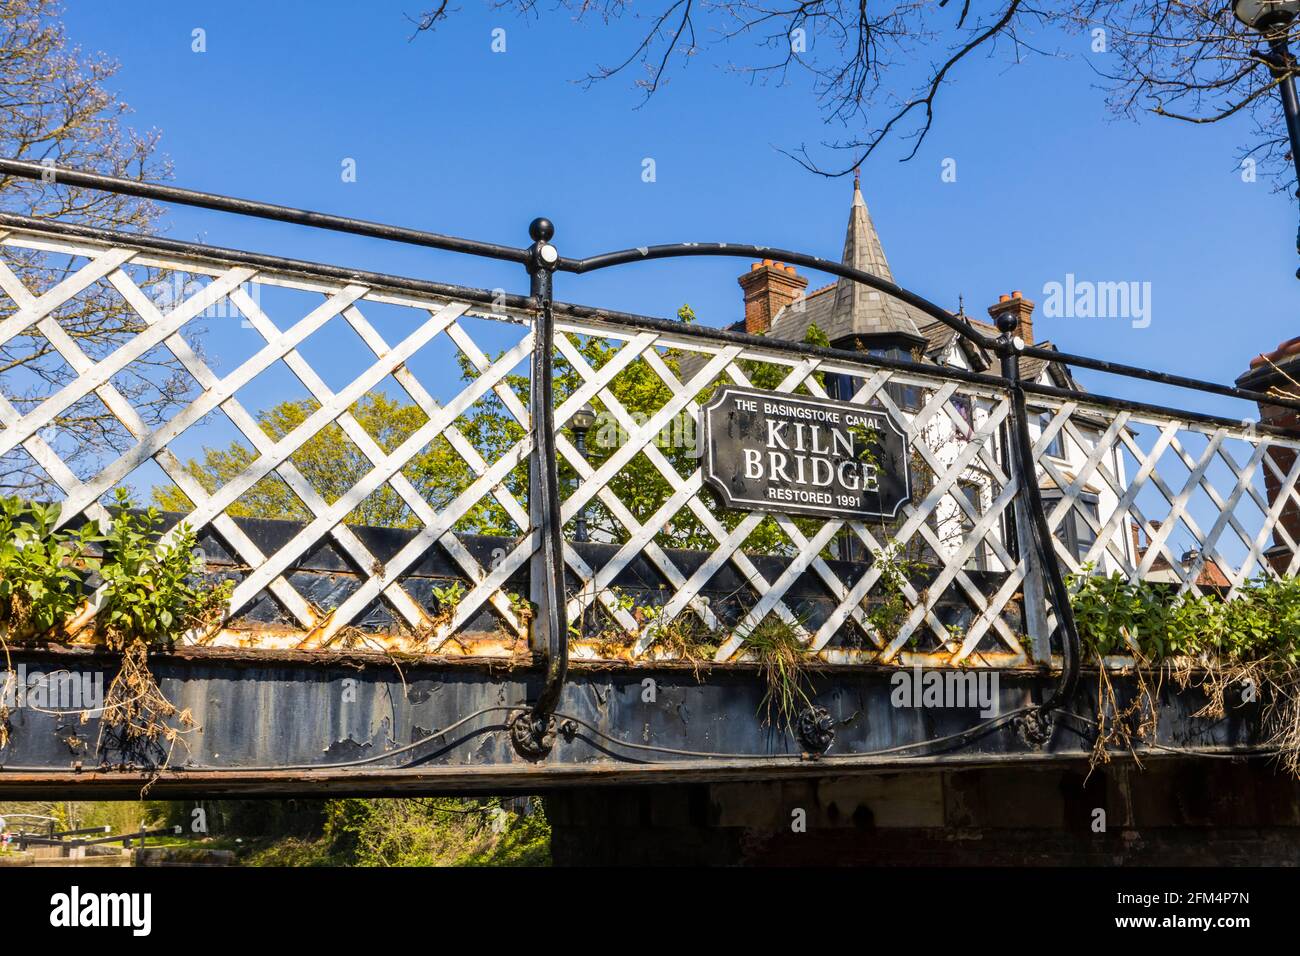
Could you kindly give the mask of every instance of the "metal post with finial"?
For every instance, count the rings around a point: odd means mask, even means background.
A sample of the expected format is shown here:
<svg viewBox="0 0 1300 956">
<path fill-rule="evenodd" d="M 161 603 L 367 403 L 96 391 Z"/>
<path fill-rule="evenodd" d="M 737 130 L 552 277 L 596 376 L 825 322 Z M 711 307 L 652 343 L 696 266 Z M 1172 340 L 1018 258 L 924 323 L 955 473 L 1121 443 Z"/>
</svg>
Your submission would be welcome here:
<svg viewBox="0 0 1300 956">
<path fill-rule="evenodd" d="M 544 654 L 546 672 L 543 687 L 531 710 L 518 714 L 511 722 L 511 739 L 518 753 L 532 760 L 548 754 L 555 740 L 555 714 L 568 670 L 567 625 L 565 618 L 564 568 L 554 413 L 553 378 L 554 323 L 552 307 L 553 275 L 560 257 L 551 241 L 556 229 L 550 220 L 538 217 L 530 224 L 527 266 L 531 281 L 530 294 L 534 313 L 529 412 L 534 447 L 529 464 L 529 521 L 541 538 L 530 562 L 530 597 L 534 607 L 534 646 Z"/>
</svg>

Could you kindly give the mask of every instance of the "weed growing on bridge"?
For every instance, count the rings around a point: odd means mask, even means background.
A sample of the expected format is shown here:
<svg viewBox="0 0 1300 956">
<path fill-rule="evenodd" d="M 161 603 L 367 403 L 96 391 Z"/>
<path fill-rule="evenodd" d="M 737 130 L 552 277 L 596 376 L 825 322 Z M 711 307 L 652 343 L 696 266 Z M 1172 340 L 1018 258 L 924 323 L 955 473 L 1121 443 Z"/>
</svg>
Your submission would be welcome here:
<svg viewBox="0 0 1300 956">
<path fill-rule="evenodd" d="M 905 593 L 910 577 L 925 570 L 926 564 L 907 555 L 899 542 L 891 539 L 886 545 L 872 552 L 873 566 L 880 569 L 880 575 L 872 591 L 872 598 L 867 608 L 866 619 L 883 646 L 888 646 L 897 638 L 902 626 L 912 611 L 912 605 Z"/>
<path fill-rule="evenodd" d="M 148 665 L 149 648 L 172 641 L 179 634 L 210 627 L 220 620 L 229 600 L 230 581 L 212 589 L 192 583 L 202 569 L 193 531 L 182 524 L 167 543 L 155 540 L 162 518 L 152 506 L 141 515 L 133 513 L 129 492 L 117 489 L 113 525 L 102 538 L 102 556 L 98 570 L 102 580 L 101 603 L 95 626 L 107 646 L 122 653 L 121 665 L 106 694 L 96 751 L 102 758 L 111 750 L 125 763 L 144 758 L 161 772 L 170 762 L 175 745 L 195 723 L 187 710 L 179 710 L 162 692 Z"/>
<path fill-rule="evenodd" d="M 1230 709 L 1260 701 L 1259 723 L 1266 749 L 1273 751 L 1287 771 L 1300 777 L 1300 580 L 1263 578 L 1244 583 L 1230 601 L 1216 593 L 1178 595 L 1172 585 L 1128 580 L 1119 575 L 1099 576 L 1087 565 L 1069 579 L 1074 613 L 1085 653 L 1099 662 L 1097 738 L 1094 747 L 1093 763 L 1108 761 L 1110 748 L 1134 751 L 1141 743 L 1154 738 L 1157 727 L 1157 700 L 1166 674 L 1182 689 L 1197 687 L 1207 701 L 1193 716 L 1214 720 L 1224 719 Z M 1113 655 L 1131 655 L 1136 685 L 1134 698 L 1124 702 L 1109 678 L 1103 659 Z"/>
<path fill-rule="evenodd" d="M 662 606 L 655 605 L 638 609 L 644 621 L 645 632 L 656 648 L 690 665 L 697 683 L 701 678 L 701 669 L 708 666 L 719 649 L 719 635 L 711 629 L 693 612 L 682 612 L 671 618 L 665 617 Z"/>
<path fill-rule="evenodd" d="M 141 761 L 153 766 L 159 775 L 169 766 L 176 744 L 183 741 L 183 735 L 194 728 L 195 723 L 188 709 L 181 710 L 164 695 L 148 665 L 148 646 L 140 640 L 132 640 L 122 651 L 121 665 L 105 696 L 95 753 L 107 762 L 107 753 L 117 754 L 118 762 L 125 766 Z"/>
<path fill-rule="evenodd" d="M 536 612 L 535 606 L 531 601 L 515 592 L 508 593 L 508 599 L 511 609 L 519 619 L 521 629 L 526 633 Z"/>
<path fill-rule="evenodd" d="M 148 649 L 174 640 L 179 635 L 208 628 L 220 620 L 230 597 L 230 582 L 211 588 L 195 582 L 202 568 L 194 533 L 185 526 L 176 529 L 167 541 L 159 541 L 161 517 L 153 507 L 138 515 L 126 489 L 117 489 L 111 523 L 107 527 L 88 522 L 76 530 L 58 529 L 59 506 L 28 503 L 12 498 L 0 499 L 0 625 L 9 640 L 26 642 L 70 635 L 69 624 L 89 609 L 86 579 L 96 573 L 99 582 L 93 632 L 106 647 L 121 654 L 121 666 L 106 694 L 100 725 L 100 757 L 107 740 L 126 762 L 138 757 L 161 758 L 164 768 L 181 733 L 193 724 L 189 715 L 165 699 L 148 666 Z M 7 743 L 7 714 L 0 714 L 0 747 Z"/>
<path fill-rule="evenodd" d="M 806 670 L 808 649 L 796 627 L 774 614 L 769 614 L 747 635 L 744 647 L 755 657 L 765 684 L 765 692 L 761 705 L 765 725 L 771 723 L 774 716 L 789 730 L 796 715 L 802 707 L 811 706 Z"/>
<path fill-rule="evenodd" d="M 432 593 L 436 606 L 436 611 L 430 621 L 430 626 L 425 636 L 429 636 L 450 624 L 460 603 L 464 599 L 466 592 L 463 582 L 457 580 L 444 587 L 432 586 Z"/>
<path fill-rule="evenodd" d="M 102 583 L 101 602 L 95 626 L 109 648 L 120 650 L 137 641 L 147 647 L 168 642 L 180 634 L 210 627 L 220 619 L 229 600 L 230 582 L 211 588 L 192 583 L 202 570 L 201 560 L 196 554 L 196 536 L 190 528 L 181 524 L 168 543 L 155 540 L 162 519 L 158 511 L 151 507 L 141 515 L 133 514 L 131 498 L 125 489 L 118 489 L 112 528 L 101 537 L 102 555 L 98 570 Z"/>
<path fill-rule="evenodd" d="M 84 564 L 88 548 L 96 541 L 95 526 L 87 524 L 74 531 L 56 528 L 60 513 L 59 504 L 45 505 L 25 502 L 15 497 L 0 498 L 0 625 L 14 641 L 48 637 L 75 613 L 84 601 L 84 590 L 79 570 Z"/>
</svg>

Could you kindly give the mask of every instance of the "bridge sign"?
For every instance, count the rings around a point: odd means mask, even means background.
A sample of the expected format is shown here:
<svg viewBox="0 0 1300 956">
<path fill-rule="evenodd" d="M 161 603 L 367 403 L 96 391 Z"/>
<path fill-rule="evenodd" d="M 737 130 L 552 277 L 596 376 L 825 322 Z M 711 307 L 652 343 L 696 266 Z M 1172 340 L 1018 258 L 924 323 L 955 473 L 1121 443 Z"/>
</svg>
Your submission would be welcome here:
<svg viewBox="0 0 1300 956">
<path fill-rule="evenodd" d="M 720 496 L 727 508 L 846 518 L 894 518 L 911 493 L 906 436 L 884 411 L 844 402 L 759 390 L 725 387 L 701 411 L 704 450 L 703 469 L 705 480 Z"/>
</svg>

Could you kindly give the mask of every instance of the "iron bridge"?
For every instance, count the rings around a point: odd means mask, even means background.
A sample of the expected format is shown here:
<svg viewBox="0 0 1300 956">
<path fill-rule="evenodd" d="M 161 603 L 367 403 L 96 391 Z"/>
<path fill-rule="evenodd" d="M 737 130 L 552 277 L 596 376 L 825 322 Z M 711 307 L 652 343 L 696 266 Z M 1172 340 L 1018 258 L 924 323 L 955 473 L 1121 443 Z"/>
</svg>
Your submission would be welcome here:
<svg viewBox="0 0 1300 956">
<path fill-rule="evenodd" d="M 192 506 L 165 516 L 165 541 L 183 524 L 198 532 L 207 579 L 233 582 L 224 621 L 150 654 L 160 688 L 196 725 L 164 758 L 106 752 L 93 702 L 66 698 L 111 681 L 119 662 L 94 636 L 95 597 L 58 638 L 8 644 L 8 669 L 50 692 L 43 704 L 11 707 L 9 743 L 0 752 L 0 794 L 135 795 L 146 782 L 155 794 L 498 792 L 581 784 L 815 776 L 904 769 L 1080 761 L 1091 751 L 1099 663 L 1082 661 L 1065 576 L 1095 568 L 1200 594 L 1212 568 L 1228 598 L 1256 575 L 1295 575 L 1300 551 L 1283 516 L 1299 505 L 1300 435 L 1257 422 L 1021 380 L 1021 359 L 1039 359 L 1206 396 L 1300 409 L 1289 399 L 1024 345 L 1011 321 L 992 337 L 911 291 L 832 261 L 759 245 L 694 244 L 642 247 L 578 260 L 559 255 L 548 220 L 533 221 L 528 246 L 506 246 L 62 169 L 51 188 L 105 190 L 506 261 L 529 275 L 524 296 L 0 213 L 0 347 L 63 363 L 65 375 L 34 398 L 13 375 L 0 391 L 0 454 L 39 469 L 61 507 L 59 525 L 111 520 L 104 497 L 122 483 L 172 487 Z M 778 259 L 872 287 L 936 318 L 1001 359 L 997 369 L 979 374 L 554 301 L 553 280 L 639 262 L 700 255 Z M 849 401 L 884 415 L 905 442 L 915 481 L 895 518 L 875 520 L 725 510 L 705 482 L 698 462 L 660 437 L 698 421 L 701 407 L 724 385 L 825 400 L 830 379 L 852 383 Z M 1215 722 L 1193 716 L 1204 700 L 1166 685 L 1160 690 L 1161 724 L 1145 755 L 1255 754 L 1259 743 L 1249 709 Z M 775 632 L 796 637 L 807 668 L 807 698 L 784 712 L 768 707 L 763 650 Z M 89 402 L 103 407 L 124 436 L 110 455 L 74 456 L 59 433 L 60 417 Z M 123 380 L 151 362 L 184 371 L 186 400 L 164 420 L 152 420 Z M 113 349 L 87 352 L 60 317 L 91 302 L 127 317 Z M 326 440 L 360 462 L 348 488 L 325 491 L 303 463 L 303 450 Z M 968 708 L 898 706 L 898 687 L 930 673 L 973 696 Z M 379 436 L 358 416 L 358 402 L 380 392 L 415 410 L 407 434 Z M 208 355 L 192 332 L 215 315 L 239 318 L 239 354 Z M 213 446 L 244 448 L 238 467 L 208 483 L 186 460 Z M 587 406 L 618 436 L 593 456 L 568 425 Z M 260 415 L 280 395 L 300 396 L 310 413 L 273 434 Z M 889 548 L 917 554 L 919 569 L 890 586 Z M 384 527 L 355 521 L 378 500 L 401 518 Z M 48 167 L 3 160 L 0 174 L 49 179 Z M 294 505 L 290 516 L 258 511 L 270 488 Z M 1123 689 L 1130 656 L 1101 661 Z M 876 612 L 891 593 L 902 608 L 892 621 Z M 651 411 L 628 406 L 635 390 L 653 396 Z M 637 491 L 659 489 L 649 508 Z"/>
</svg>

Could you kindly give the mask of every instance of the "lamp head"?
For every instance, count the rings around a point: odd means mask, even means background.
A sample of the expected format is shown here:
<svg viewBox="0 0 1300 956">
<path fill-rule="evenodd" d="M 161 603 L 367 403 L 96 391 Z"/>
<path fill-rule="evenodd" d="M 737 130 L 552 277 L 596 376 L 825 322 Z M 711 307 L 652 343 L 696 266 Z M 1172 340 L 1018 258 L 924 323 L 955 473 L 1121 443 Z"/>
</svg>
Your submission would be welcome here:
<svg viewBox="0 0 1300 956">
<path fill-rule="evenodd" d="M 1261 33 L 1269 33 L 1285 27 L 1300 13 L 1300 0 L 1233 0 L 1233 11 L 1236 18 L 1244 25 Z"/>
<path fill-rule="evenodd" d="M 575 432 L 584 433 L 592 428 L 595 423 L 595 412 L 589 404 L 585 404 L 570 417 L 568 424 Z"/>
</svg>

